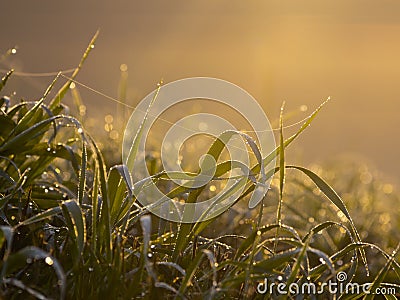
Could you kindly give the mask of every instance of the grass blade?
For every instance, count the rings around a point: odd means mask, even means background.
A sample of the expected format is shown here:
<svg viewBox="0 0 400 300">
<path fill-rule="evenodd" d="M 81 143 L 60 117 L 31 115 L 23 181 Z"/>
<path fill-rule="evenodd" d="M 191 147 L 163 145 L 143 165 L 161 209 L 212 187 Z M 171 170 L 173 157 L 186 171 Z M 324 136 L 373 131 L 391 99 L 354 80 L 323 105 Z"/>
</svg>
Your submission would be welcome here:
<svg viewBox="0 0 400 300">
<path fill-rule="evenodd" d="M 350 223 L 352 229 L 355 236 L 355 240 L 359 242 L 361 241 L 361 239 L 353 221 L 343 201 L 335 191 L 321 178 L 316 174 L 310 170 L 302 167 L 296 166 L 287 166 L 287 168 L 291 168 L 296 169 L 302 172 L 310 178 L 317 186 L 330 201 L 344 214 Z M 366 260 L 365 251 L 361 248 L 360 252 L 362 260 L 368 273 L 368 265 Z"/>
<path fill-rule="evenodd" d="M 9 78 L 14 71 L 12 68 L 4 77 L 3 76 L 0 82 L 0 91 L 2 90 L 6 83 Z"/>
<path fill-rule="evenodd" d="M 67 223 L 68 228 L 71 235 L 76 244 L 77 252 L 78 256 L 75 261 L 75 263 L 79 263 L 79 258 L 83 253 L 84 248 L 86 240 L 86 232 L 85 219 L 80 207 L 75 200 L 69 200 L 62 203 L 61 206 L 63 214 Z"/>
<path fill-rule="evenodd" d="M 49 106 L 50 110 L 54 112 L 60 105 L 61 104 L 61 100 L 65 95 L 69 88 L 72 81 L 77 75 L 82 67 L 85 61 L 94 47 L 96 41 L 99 34 L 99 30 L 98 29 L 92 38 L 81 59 L 77 67 L 74 71 L 70 78 L 61 88 L 57 93 L 56 95 L 51 101 Z"/>
<path fill-rule="evenodd" d="M 14 254 L 9 257 L 6 261 L 3 268 L 2 277 L 3 278 L 21 268 L 25 265 L 28 260 L 32 260 L 45 259 L 45 262 L 54 269 L 59 281 L 60 293 L 60 299 L 65 299 L 66 283 L 66 277 L 62 267 L 58 260 L 51 256 L 46 252 L 36 247 L 30 246 L 31 247 L 26 247 Z"/>
</svg>

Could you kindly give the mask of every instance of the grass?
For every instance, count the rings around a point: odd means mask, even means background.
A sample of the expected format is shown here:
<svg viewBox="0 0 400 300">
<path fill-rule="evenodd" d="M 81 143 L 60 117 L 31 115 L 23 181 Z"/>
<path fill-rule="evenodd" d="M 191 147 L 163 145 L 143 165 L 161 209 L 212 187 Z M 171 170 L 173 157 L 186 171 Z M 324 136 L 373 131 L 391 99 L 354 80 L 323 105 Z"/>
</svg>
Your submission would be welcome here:
<svg viewBox="0 0 400 300">
<path fill-rule="evenodd" d="M 246 188 L 238 201 L 223 214 L 213 219 L 193 224 L 168 223 L 148 213 L 147 208 L 136 203 L 132 190 L 132 185 L 125 166 L 118 164 L 107 169 L 107 160 L 93 138 L 80 122 L 81 118 L 66 114 L 62 99 L 72 81 L 65 83 L 52 99 L 48 98 L 60 76 L 56 76 L 40 100 L 32 102 L 11 103 L 6 96 L 0 100 L 0 258 L 0 296 L 5 299 L 47 298 L 64 299 L 95 299 L 101 298 L 123 299 L 140 298 L 153 299 L 291 298 L 290 295 L 258 295 L 255 287 L 267 277 L 268 282 L 301 283 L 308 282 L 321 283 L 333 280 L 339 271 L 346 271 L 349 282 L 357 283 L 372 282 L 371 290 L 381 287 L 392 287 L 400 294 L 399 235 L 400 221 L 398 208 L 399 196 L 370 174 L 364 165 L 320 168 L 308 168 L 286 164 L 285 150 L 314 120 L 324 105 L 316 109 L 294 135 L 285 140 L 282 119 L 279 145 L 274 152 L 256 162 L 251 171 L 258 175 L 262 166 L 277 158 L 277 167 L 267 171 L 266 176 L 275 176 L 268 196 L 255 209 L 249 210 L 245 201 L 255 186 L 251 178 L 243 178 Z M 165 192 L 178 197 L 189 192 L 188 201 L 196 201 L 207 192 L 203 188 L 189 189 L 178 186 Z M 374 298 L 372 294 L 353 295 L 339 292 L 335 295 L 326 293 L 317 296 L 321 299 L 353 299 L 359 297 Z M 208 152 L 217 158 L 224 149 L 217 138 Z M 155 162 L 153 179 L 168 183 L 168 179 Z M 233 162 L 218 165 L 216 176 L 221 176 L 233 169 Z M 72 77 L 76 76 L 96 39 L 96 33 Z M 11 71 L 1 80 L 0 91 L 12 75 Z M 334 182 L 335 190 L 325 181 L 324 176 Z M 366 181 L 359 180 L 368 173 L 371 177 Z M 394 295 L 387 295 L 386 299 L 395 299 Z M 301 294 L 299 298 L 313 297 Z"/>
</svg>

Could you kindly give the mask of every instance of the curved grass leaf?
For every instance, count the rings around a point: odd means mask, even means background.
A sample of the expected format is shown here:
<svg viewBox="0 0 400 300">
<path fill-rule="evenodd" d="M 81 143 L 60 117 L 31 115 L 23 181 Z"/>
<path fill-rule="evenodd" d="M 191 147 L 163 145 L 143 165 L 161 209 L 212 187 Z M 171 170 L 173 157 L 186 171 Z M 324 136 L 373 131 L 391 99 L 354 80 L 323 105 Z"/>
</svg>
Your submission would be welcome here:
<svg viewBox="0 0 400 300">
<path fill-rule="evenodd" d="M 310 170 L 306 168 L 297 166 L 287 166 L 287 168 L 291 168 L 296 169 L 302 172 L 310 178 L 330 201 L 344 214 L 350 223 L 352 229 L 355 236 L 355 240 L 359 242 L 361 241 L 361 239 L 354 223 L 343 201 L 335 191 L 321 178 L 316 174 Z M 364 249 L 360 249 L 361 258 L 368 273 L 368 266 Z"/>
<path fill-rule="evenodd" d="M 42 98 L 38 101 L 36 103 L 19 121 L 18 123 L 11 133 L 11 135 L 17 135 L 23 131 L 24 131 L 33 126 L 41 119 L 42 115 L 40 109 L 41 105 L 42 107 L 43 102 L 52 89 L 56 82 L 59 77 L 59 75 L 58 74 L 50 85 L 46 90 Z"/>
<path fill-rule="evenodd" d="M 62 211 L 68 227 L 70 233 L 72 237 L 76 244 L 77 252 L 78 255 L 81 256 L 83 252 L 86 240 L 86 233 L 85 218 L 79 206 L 76 201 L 72 200 L 67 200 L 69 201 L 64 201 L 61 205 Z M 76 257 L 75 263 L 79 263 L 79 257 Z"/>
<path fill-rule="evenodd" d="M 66 277 L 62 267 L 58 260 L 51 256 L 46 252 L 36 247 L 30 246 L 24 248 L 16 253 L 9 256 L 7 260 L 5 261 L 2 272 L 2 278 L 4 278 L 16 271 L 20 269 L 26 265 L 27 261 L 39 260 L 40 259 L 45 259 L 47 264 L 53 268 L 57 276 L 59 281 L 60 293 L 60 299 L 64 299 L 65 295 L 66 287 Z"/>
<path fill-rule="evenodd" d="M 0 153 L 15 153 L 16 149 L 17 149 L 29 141 L 43 134 L 47 130 L 47 126 L 54 121 L 61 118 L 65 118 L 61 114 L 41 121 L 26 129 L 14 137 L 9 140 L 5 141 L 0 147 Z"/>
<path fill-rule="evenodd" d="M 301 264 L 302 264 L 304 259 L 306 259 L 307 249 L 309 246 L 310 241 L 310 237 L 308 238 L 307 238 L 303 245 L 299 254 L 297 257 L 295 262 L 291 270 L 290 276 L 289 277 L 286 282 L 287 286 L 289 287 L 291 283 L 293 283 L 295 280 L 297 276 L 300 269 Z"/>
<path fill-rule="evenodd" d="M 367 300 L 371 300 L 375 298 L 375 294 L 377 289 L 380 287 L 392 266 L 394 260 L 396 256 L 400 249 L 400 242 L 387 261 L 385 265 L 381 268 L 379 272 L 373 281 L 371 285 L 368 290 L 369 294 L 364 298 Z"/>
<path fill-rule="evenodd" d="M 61 207 L 57 206 L 37 214 L 17 224 L 16 228 L 23 226 L 29 225 L 34 223 L 42 221 L 50 218 L 61 213 L 62 211 Z"/>
<path fill-rule="evenodd" d="M 86 146 L 84 140 L 82 143 L 82 156 L 80 173 L 79 177 L 78 196 L 78 201 L 81 206 L 83 202 L 83 200 L 86 182 L 87 160 Z"/>
<path fill-rule="evenodd" d="M 12 227 L 6 226 L 0 226 L 0 250 L 1 250 L 5 240 L 7 243 L 7 247 L 4 255 L 3 260 L 6 260 L 8 256 L 11 252 L 12 245 L 14 233 L 14 229 Z"/>
</svg>

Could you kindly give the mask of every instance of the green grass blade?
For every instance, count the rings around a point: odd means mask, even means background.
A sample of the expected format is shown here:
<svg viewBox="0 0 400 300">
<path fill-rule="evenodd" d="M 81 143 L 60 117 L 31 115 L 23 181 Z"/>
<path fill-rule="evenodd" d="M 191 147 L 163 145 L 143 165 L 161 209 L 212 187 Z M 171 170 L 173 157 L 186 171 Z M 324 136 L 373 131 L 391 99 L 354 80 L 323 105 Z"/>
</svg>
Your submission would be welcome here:
<svg viewBox="0 0 400 300">
<path fill-rule="evenodd" d="M 133 171 L 134 164 L 137 154 L 142 136 L 143 134 L 144 126 L 148 118 L 149 113 L 151 108 L 156 100 L 160 90 L 161 86 L 162 85 L 159 85 L 154 95 L 154 96 L 150 102 L 143 119 L 139 126 L 139 127 L 136 133 L 129 151 L 126 162 L 125 161 L 127 167 L 129 171 Z"/>
<path fill-rule="evenodd" d="M 68 228 L 71 235 L 76 244 L 77 252 L 80 258 L 82 254 L 85 246 L 86 238 L 86 233 L 85 218 L 83 213 L 80 207 L 75 200 L 64 201 L 61 205 L 62 211 L 65 219 L 67 223 Z M 76 258 L 75 262 L 77 263 L 80 261 Z"/>
<path fill-rule="evenodd" d="M 321 104 L 307 119 L 296 133 L 284 141 L 284 143 L 283 147 L 279 146 L 272 152 L 264 158 L 264 165 L 267 165 L 275 159 L 275 157 L 279 155 L 280 151 L 282 151 L 287 147 L 305 130 L 309 127 L 322 108 L 323 108 L 330 99 L 329 97 L 328 99 Z M 256 173 L 260 166 L 258 165 L 257 165 L 253 168 Z"/>
<path fill-rule="evenodd" d="M 283 132 L 283 114 L 285 102 L 282 103 L 280 114 L 280 128 L 279 132 L 280 136 L 280 140 L 279 163 L 279 174 L 280 172 L 279 181 L 279 195 L 277 212 L 276 216 L 276 220 L 277 224 L 281 225 L 282 214 L 283 196 L 283 192 L 285 180 L 285 150 Z M 279 236 L 279 228 L 280 230 L 279 226 L 276 231 L 276 240 L 274 244 L 274 251 L 276 251 L 278 245 L 278 241 L 277 237 Z"/>
<path fill-rule="evenodd" d="M 59 281 L 60 293 L 60 299 L 64 299 L 66 290 L 66 277 L 62 267 L 58 260 L 51 256 L 46 252 L 36 247 L 30 246 L 31 247 L 26 247 L 16 253 L 9 256 L 4 265 L 3 270 L 2 278 L 24 267 L 28 260 L 34 260 L 45 259 L 45 262 L 54 269 Z"/>
<path fill-rule="evenodd" d="M 3 76 L 0 82 L 0 91 L 2 90 L 6 83 L 9 78 L 14 71 L 12 68 L 4 77 Z"/>
<path fill-rule="evenodd" d="M 18 223 L 16 227 L 24 226 L 28 225 L 45 220 L 51 218 L 56 215 L 60 214 L 62 211 L 60 207 L 58 206 L 56 206 L 45 211 L 37 214 L 19 223 Z"/>
<path fill-rule="evenodd" d="M 298 256 L 297 257 L 295 262 L 291 270 L 290 276 L 289 277 L 286 282 L 288 287 L 290 284 L 294 282 L 297 276 L 304 259 L 305 259 L 307 254 L 307 250 L 309 246 L 310 240 L 310 238 L 308 238 L 304 243 Z"/>
<path fill-rule="evenodd" d="M 355 236 L 356 241 L 360 242 L 361 239 L 354 223 L 343 201 L 335 191 L 321 178 L 316 174 L 310 170 L 302 167 L 296 166 L 287 166 L 287 168 L 291 168 L 296 169 L 302 172 L 310 178 L 317 186 L 330 201 L 344 214 L 350 223 L 352 229 Z M 366 260 L 365 251 L 361 248 L 360 252 L 362 260 L 368 273 L 368 265 Z"/>
<path fill-rule="evenodd" d="M 49 106 L 50 110 L 54 112 L 60 105 L 61 104 L 61 100 L 65 95 L 69 88 L 72 81 L 77 75 L 82 67 L 85 61 L 94 47 L 96 41 L 99 34 L 99 30 L 97 30 L 95 34 L 92 38 L 81 59 L 77 67 L 74 71 L 70 78 L 61 88 L 57 93 L 56 95 L 51 101 Z"/>
<path fill-rule="evenodd" d="M 400 243 L 399 243 L 388 260 L 387 260 L 386 264 L 382 267 L 372 283 L 372 285 L 368 288 L 369 293 L 365 298 L 365 300 L 371 300 L 375 298 L 375 295 L 376 289 L 380 287 L 391 268 L 394 260 L 400 249 Z"/>
<path fill-rule="evenodd" d="M 81 206 L 83 202 L 83 200 L 86 182 L 86 175 L 87 163 L 87 159 L 86 146 L 84 141 L 82 141 L 82 152 L 81 167 L 79 177 L 78 196 L 78 201 Z"/>
<path fill-rule="evenodd" d="M 97 168 L 95 164 L 94 175 L 94 180 L 92 194 L 92 211 L 91 238 L 91 244 L 93 253 L 97 253 L 97 241 L 98 239 L 97 224 L 100 218 L 98 214 L 98 194 L 99 174 Z"/>
<path fill-rule="evenodd" d="M 17 125 L 14 129 L 11 134 L 18 134 L 23 131 L 34 125 L 41 116 L 37 114 L 40 112 L 40 107 L 42 106 L 43 102 L 46 98 L 54 86 L 56 82 L 59 77 L 59 75 L 57 75 L 53 81 L 49 86 L 45 92 L 42 98 L 38 101 L 36 103 L 19 121 Z"/>
<path fill-rule="evenodd" d="M 186 290 L 190 285 L 193 278 L 203 258 L 207 252 L 212 252 L 209 250 L 204 249 L 197 254 L 192 262 L 188 267 L 186 270 L 186 277 L 185 275 L 180 286 L 179 293 L 183 296 Z"/>
<path fill-rule="evenodd" d="M 101 195 L 101 200 L 100 217 L 98 222 L 97 231 L 97 235 L 98 239 L 101 243 L 102 250 L 106 253 L 107 260 L 111 263 L 112 257 L 111 225 L 110 224 L 110 204 L 108 194 L 108 189 L 106 172 L 106 168 L 102 154 L 100 150 L 92 138 L 88 136 L 94 149 L 94 151 L 96 158 L 96 168 L 98 172 Z M 97 201 L 96 199 L 93 201 Z"/>
<path fill-rule="evenodd" d="M 48 126 L 54 121 L 58 119 L 63 118 L 60 114 L 59 116 L 55 116 L 41 121 L 23 131 L 16 136 L 11 138 L 10 140 L 6 141 L 1 145 L 0 149 L 0 153 L 4 153 L 6 155 L 9 153 L 14 153 L 15 149 L 17 149 L 22 146 L 29 141 L 41 135 L 46 131 Z"/>
</svg>

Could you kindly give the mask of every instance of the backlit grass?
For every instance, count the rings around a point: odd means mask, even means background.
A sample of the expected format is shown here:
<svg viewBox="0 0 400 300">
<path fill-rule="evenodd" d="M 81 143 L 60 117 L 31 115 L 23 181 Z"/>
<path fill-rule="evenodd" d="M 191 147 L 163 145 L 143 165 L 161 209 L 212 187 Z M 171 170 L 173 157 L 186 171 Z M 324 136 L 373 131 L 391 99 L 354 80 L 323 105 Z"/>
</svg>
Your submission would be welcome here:
<svg viewBox="0 0 400 300">
<path fill-rule="evenodd" d="M 301 283 L 308 282 L 321 283 L 334 279 L 338 271 L 346 271 L 349 282 L 372 282 L 371 291 L 378 287 L 394 287 L 399 296 L 399 198 L 394 189 L 376 179 L 366 166 L 337 163 L 333 166 L 308 168 L 285 164 L 285 151 L 315 120 L 323 105 L 316 109 L 294 135 L 286 138 L 282 121 L 279 145 L 273 153 L 261 159 L 264 165 L 276 157 L 278 162 L 275 169 L 267 170 L 267 176 L 274 176 L 272 188 L 262 203 L 252 210 L 247 209 L 248 195 L 254 188 L 254 182 L 246 177 L 246 188 L 239 200 L 225 213 L 211 220 L 189 224 L 170 223 L 149 214 L 147 209 L 135 201 L 125 166 L 117 165 L 107 169 L 107 160 L 90 134 L 82 125 L 82 115 L 67 115 L 62 100 L 72 82 L 66 82 L 53 98 L 48 97 L 59 75 L 38 101 L 13 103 L 6 97 L 0 99 L 0 258 L 0 296 L 6 299 L 46 298 L 63 299 L 128 299 L 135 298 L 168 299 L 277 298 L 279 295 L 259 295 L 256 291 L 257 284 L 267 278 L 269 282 Z M 188 198 L 194 201 L 206 192 L 202 187 L 190 190 L 180 186 L 170 189 L 165 185 L 166 192 L 177 197 L 188 193 Z M 356 295 L 341 293 L 334 295 L 326 293 L 317 296 L 321 299 L 339 298 L 348 299 Z M 155 178 L 169 181 L 153 156 Z M 223 150 L 217 138 L 208 152 L 217 157 Z M 231 171 L 232 164 L 219 164 L 218 177 Z M 76 76 L 95 40 L 95 35 L 72 78 Z M 0 91 L 12 76 L 12 71 L 4 76 L 0 85 Z M 254 173 L 260 173 L 260 159 L 252 166 Z M 396 299 L 394 295 L 387 295 L 387 299 Z M 299 298 L 313 298 L 301 294 Z"/>
</svg>

